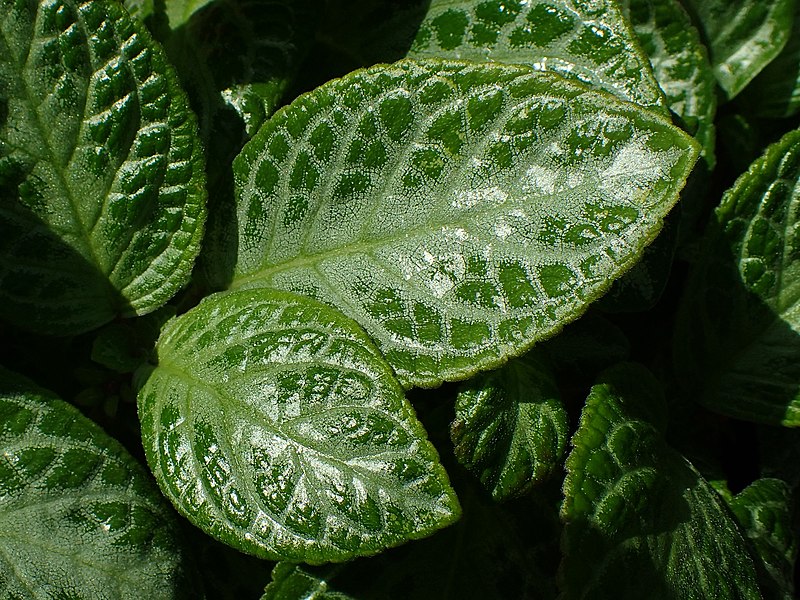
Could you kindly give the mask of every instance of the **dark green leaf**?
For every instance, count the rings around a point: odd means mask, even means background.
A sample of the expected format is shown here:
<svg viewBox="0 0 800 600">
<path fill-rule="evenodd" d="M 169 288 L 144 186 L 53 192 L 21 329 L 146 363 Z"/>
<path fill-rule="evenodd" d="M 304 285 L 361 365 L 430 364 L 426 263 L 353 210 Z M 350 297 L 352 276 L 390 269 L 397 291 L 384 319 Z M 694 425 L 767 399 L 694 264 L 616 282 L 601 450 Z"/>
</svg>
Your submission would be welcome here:
<svg viewBox="0 0 800 600">
<path fill-rule="evenodd" d="M 665 404 L 657 382 L 644 368 L 625 364 L 609 371 L 593 388 L 572 441 L 574 448 L 568 459 L 561 518 L 566 522 L 562 544 L 564 555 L 559 580 L 566 599 L 629 599 L 656 598 L 690 600 L 761 599 L 754 561 L 748 553 L 747 544 L 720 497 L 688 461 L 664 443 Z"/>
<path fill-rule="evenodd" d="M 775 596 L 789 600 L 794 598 L 794 575 L 798 546 L 796 529 L 793 520 L 794 505 L 790 489 L 786 483 L 778 479 L 759 479 L 733 498 L 729 503 L 732 510 L 762 559 L 775 591 Z"/>
<path fill-rule="evenodd" d="M 800 4 L 796 5 L 792 29 L 789 35 L 788 41 L 779 55 L 764 68 L 741 98 L 749 113 L 764 117 L 787 117 L 796 114 L 800 108 Z"/>
<path fill-rule="evenodd" d="M 300 296 L 266 288 L 213 295 L 166 326 L 157 345 L 158 363 L 138 396 L 142 430 L 148 460 L 162 489 L 184 515 L 209 534 L 241 550 L 264 557 L 319 563 L 372 554 L 408 540 L 426 536 L 457 519 L 459 506 L 436 454 L 387 364 L 357 325 L 330 307 Z"/>
<path fill-rule="evenodd" d="M 175 315 L 175 309 L 171 306 L 166 306 L 159 310 L 137 319 L 133 319 L 125 322 L 109 324 L 98 332 L 92 345 L 91 357 L 94 362 L 119 373 L 132 373 L 148 360 L 160 333 L 161 328 L 165 322 Z"/>
<path fill-rule="evenodd" d="M 0 6 L 0 260 L 0 315 L 31 330 L 62 335 L 93 329 L 118 315 L 129 316 L 147 313 L 162 305 L 186 282 L 199 248 L 205 214 L 203 160 L 192 113 L 162 52 L 139 23 L 132 20 L 115 2 L 66 0 L 55 2 L 3 2 Z"/>
<path fill-rule="evenodd" d="M 658 116 L 555 75 L 517 66 L 428 60 L 406 61 L 354 73 L 303 96 L 267 123 L 236 160 L 239 250 L 233 287 L 272 286 L 314 296 L 336 306 L 360 323 L 373 337 L 405 385 L 433 386 L 444 380 L 462 379 L 525 351 L 536 341 L 551 336 L 576 317 L 635 261 L 660 228 L 698 154 L 694 141 Z"/>
<path fill-rule="evenodd" d="M 482 495 L 482 490 L 459 487 L 459 494 L 464 500 L 464 517 L 458 524 L 435 536 L 388 552 L 381 556 L 332 567 L 315 568 L 291 563 L 279 563 L 273 572 L 273 582 L 267 587 L 263 600 L 297 600 L 303 598 L 326 600 L 463 600 L 467 599 L 496 600 L 555 600 L 555 575 L 559 554 L 558 547 L 557 488 L 520 501 L 498 505 Z"/>
<path fill-rule="evenodd" d="M 18 599 L 51 598 L 92 599 L 141 598 L 154 599 L 197 598 L 203 595 L 195 584 L 196 576 L 191 570 L 174 515 L 145 470 L 115 441 L 71 406 L 19 376 L 0 368 L 0 589 L 1 597 Z"/>
<path fill-rule="evenodd" d="M 499 370 L 479 375 L 463 385 L 456 402 L 456 417 L 451 426 L 451 436 L 457 458 L 463 465 L 477 476 L 496 501 L 524 494 L 534 485 L 546 479 L 562 463 L 568 436 L 568 417 L 559 397 L 558 389 L 546 363 L 534 352 L 510 361 Z"/>
<path fill-rule="evenodd" d="M 780 53 L 790 36 L 796 0 L 683 0 L 685 5 L 695 19 L 709 49 L 711 63 L 718 82 L 729 98 L 733 98 Z"/>
<path fill-rule="evenodd" d="M 409 54 L 413 58 L 433 57 L 529 65 L 540 71 L 551 71 L 586 82 L 629 101 L 661 111 L 665 110 L 664 98 L 655 80 L 646 56 L 640 47 L 628 21 L 624 18 L 616 0 L 432 0 Z"/>
<path fill-rule="evenodd" d="M 681 379 L 689 394 L 713 410 L 739 418 L 773 424 L 798 425 L 800 420 L 800 284 L 800 197 L 797 192 L 800 175 L 800 131 L 792 131 L 765 152 L 724 196 L 709 230 L 700 263 L 696 266 L 679 315 L 675 349 L 675 358 Z"/>
</svg>

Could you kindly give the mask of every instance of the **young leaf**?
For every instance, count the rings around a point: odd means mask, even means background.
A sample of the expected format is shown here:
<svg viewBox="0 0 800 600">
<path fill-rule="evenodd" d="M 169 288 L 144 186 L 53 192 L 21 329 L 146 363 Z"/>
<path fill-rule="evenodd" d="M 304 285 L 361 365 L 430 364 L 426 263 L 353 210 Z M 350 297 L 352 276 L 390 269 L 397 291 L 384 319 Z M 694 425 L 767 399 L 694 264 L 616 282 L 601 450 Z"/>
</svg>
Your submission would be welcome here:
<svg viewBox="0 0 800 600">
<path fill-rule="evenodd" d="M 140 24 L 132 20 L 116 2 L 63 0 L 58 2 L 4 2 L 0 7 L 0 238 L 0 316 L 27 328 L 46 333 L 70 334 L 92 329 L 119 315 L 128 316 L 147 313 L 162 305 L 186 282 L 199 248 L 205 211 L 203 160 L 193 115 L 162 52 Z"/>
<path fill-rule="evenodd" d="M 715 143 L 714 119 L 717 105 L 716 82 L 706 50 L 702 43 L 698 32 L 678 0 L 624 0 L 623 6 L 650 62 L 656 80 L 666 96 L 669 108 L 677 115 L 683 128 L 697 139 L 703 148 L 702 154 L 709 166 L 713 168 L 715 161 L 714 147 Z"/>
<path fill-rule="evenodd" d="M 319 563 L 372 554 L 405 541 L 428 535 L 458 518 L 459 506 L 436 454 L 387 364 L 357 325 L 333 309 L 303 297 L 267 288 L 212 295 L 191 311 L 167 324 L 157 345 L 158 361 L 138 397 L 147 460 L 164 492 L 191 521 L 211 535 L 239 549 L 262 557 Z"/>
<path fill-rule="evenodd" d="M 238 196 L 239 253 L 232 287 L 271 286 L 315 296 L 341 309 L 368 330 L 405 385 L 435 386 L 442 381 L 462 379 L 521 353 L 574 319 L 641 255 L 643 247 L 655 237 L 697 157 L 696 143 L 660 117 L 551 73 L 534 72 L 527 67 L 429 60 L 407 61 L 357 72 L 302 97 L 271 119 L 245 148 L 234 164 Z"/>
<path fill-rule="evenodd" d="M 789 38 L 793 19 L 795 0 L 684 0 L 684 4 L 695 19 L 709 49 L 713 70 L 719 84 L 729 99 L 735 97 L 768 64 L 779 54 Z"/>
<path fill-rule="evenodd" d="M 693 397 L 712 410 L 739 418 L 773 424 L 800 425 L 800 270 L 800 202 L 797 191 L 800 174 L 800 131 L 792 131 L 767 150 L 724 196 L 709 229 L 701 261 L 696 267 L 683 300 L 677 323 L 675 358 L 681 380 Z"/>
<path fill-rule="evenodd" d="M 3 459 L 0 463 L 0 595 L 9 598 L 195 598 L 202 595 L 184 549 L 174 514 L 142 467 L 115 441 L 70 405 L 18 375 L 0 368 L 0 447 Z"/>
<path fill-rule="evenodd" d="M 745 541 L 722 500 L 688 461 L 664 443 L 665 405 L 657 382 L 642 366 L 624 365 L 611 369 L 591 391 L 572 442 L 574 447 L 567 461 L 562 517 L 566 524 L 562 544 L 564 555 L 560 576 L 564 599 L 593 598 L 639 599 L 643 598 L 726 599 L 750 600 L 761 597 L 757 583 L 756 568 Z"/>
<path fill-rule="evenodd" d="M 793 521 L 793 504 L 791 491 L 786 483 L 778 479 L 759 479 L 734 497 L 729 504 L 748 537 L 753 543 L 766 568 L 776 595 L 787 600 L 794 598 L 794 576 L 798 545 L 797 535 Z"/>
<path fill-rule="evenodd" d="M 432 0 L 408 56 L 414 58 L 434 57 L 528 65 L 540 71 L 551 71 L 586 82 L 626 100 L 660 111 L 665 111 L 664 97 L 655 80 L 646 56 L 640 47 L 628 21 L 624 17 L 616 0 L 509 0 Z"/>
<path fill-rule="evenodd" d="M 547 364 L 533 352 L 518 359 L 513 359 L 499 370 L 479 375 L 465 383 L 459 393 L 455 406 L 456 416 L 451 426 L 451 436 L 456 456 L 465 467 L 474 473 L 496 501 L 524 494 L 534 485 L 546 479 L 560 464 L 566 447 L 568 432 L 568 416 L 559 398 L 559 393 Z"/>
</svg>

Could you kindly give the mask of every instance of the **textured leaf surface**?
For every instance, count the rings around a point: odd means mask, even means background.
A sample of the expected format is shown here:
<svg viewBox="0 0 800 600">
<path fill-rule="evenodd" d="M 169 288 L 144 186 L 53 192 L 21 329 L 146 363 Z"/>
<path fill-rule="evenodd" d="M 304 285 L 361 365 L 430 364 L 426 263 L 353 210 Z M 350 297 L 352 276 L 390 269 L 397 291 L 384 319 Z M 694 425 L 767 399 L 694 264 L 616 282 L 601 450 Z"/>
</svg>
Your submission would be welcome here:
<svg viewBox="0 0 800 600">
<path fill-rule="evenodd" d="M 463 385 L 456 401 L 456 416 L 451 426 L 451 434 L 456 456 L 463 465 L 477 476 L 496 501 L 526 493 L 531 487 L 547 478 L 559 465 L 565 452 L 568 436 L 568 416 L 560 400 L 557 386 L 545 362 L 534 352 L 512 360 L 499 370 L 479 375 Z"/>
<path fill-rule="evenodd" d="M 679 117 L 681 125 L 698 140 L 703 149 L 703 155 L 710 166 L 714 166 L 714 119 L 717 105 L 716 82 L 705 47 L 702 43 L 698 32 L 678 0 L 624 0 L 623 5 L 652 67 L 655 78 L 666 96 L 669 108 Z"/>
<path fill-rule="evenodd" d="M 786 117 L 794 115 L 800 110 L 800 3 L 796 3 L 794 18 L 790 34 L 787 42 L 780 54 L 766 66 L 753 82 L 753 85 L 741 96 L 748 113 L 764 117 Z"/>
<path fill-rule="evenodd" d="M 798 548 L 797 533 L 793 522 L 794 504 L 789 486 L 779 479 L 759 479 L 735 496 L 729 504 L 748 537 L 753 543 L 773 582 L 777 597 L 788 599 L 794 598 L 794 574 Z"/>
<path fill-rule="evenodd" d="M 761 599 L 754 562 L 748 553 L 745 541 L 723 501 L 693 466 L 664 443 L 665 405 L 657 382 L 644 368 L 626 364 L 609 371 L 591 391 L 572 442 L 574 447 L 567 461 L 562 517 L 566 524 L 562 544 L 564 552 L 560 580 L 565 600 L 603 598 L 633 599 L 650 598 L 679 598 L 688 600 Z"/>
<path fill-rule="evenodd" d="M 158 363 L 139 395 L 145 453 L 160 485 L 180 511 L 209 534 L 241 550 L 261 556 L 319 563 L 366 555 L 430 533 L 456 519 L 460 510 L 437 456 L 385 361 L 357 325 L 331 308 L 294 294 L 265 289 L 213 295 L 166 326 L 158 345 Z"/>
<path fill-rule="evenodd" d="M 316 568 L 305 565 L 280 562 L 273 571 L 273 582 L 267 586 L 263 600 L 297 600 L 304 597 L 325 600 L 459 600 L 477 598 L 484 600 L 555 600 L 555 574 L 559 555 L 557 541 L 559 532 L 556 493 L 501 505 L 494 503 L 479 490 L 458 486 L 458 492 L 464 503 L 464 517 L 458 524 L 428 539 L 415 542 L 373 558 L 357 560 L 347 564 Z"/>
<path fill-rule="evenodd" d="M 0 596 L 7 598 L 66 598 L 85 599 L 150 598 L 156 599 L 195 598 L 202 595 L 193 584 L 185 551 L 178 545 L 181 539 L 174 514 L 146 472 L 120 445 L 71 406 L 19 376 L 0 368 L 0 447 L 3 459 L 0 465 Z"/>
<path fill-rule="evenodd" d="M 404 384 L 429 386 L 467 376 L 521 353 L 539 339 L 549 337 L 578 315 L 640 256 L 643 246 L 656 235 L 698 153 L 693 141 L 657 116 L 552 74 L 538 73 L 524 67 L 428 60 L 406 61 L 358 72 L 305 95 L 273 118 L 245 148 L 234 164 L 238 194 L 239 253 L 233 287 L 273 286 L 315 296 L 340 308 L 370 332 Z"/>
<path fill-rule="evenodd" d="M 653 76 L 647 57 L 642 51 L 628 21 L 623 17 L 617 0 L 432 0 L 409 54 L 413 58 L 435 57 L 529 65 L 538 70 L 555 72 L 584 81 L 629 101 L 658 110 L 664 110 L 664 98 Z"/>
<path fill-rule="evenodd" d="M 694 17 L 707 44 L 713 69 L 718 82 L 729 98 L 733 98 L 768 64 L 779 54 L 787 41 L 791 30 L 795 0 L 685 0 L 684 4 Z"/>
<path fill-rule="evenodd" d="M 800 175 L 800 132 L 792 131 L 767 150 L 724 196 L 708 233 L 701 260 L 695 269 L 679 315 L 675 354 L 683 382 L 692 389 L 692 395 L 709 408 L 739 418 L 775 424 L 800 425 L 800 220 L 800 197 L 797 192 Z"/>
<path fill-rule="evenodd" d="M 167 301 L 186 281 L 199 248 L 205 209 L 203 164 L 193 116 L 162 53 L 139 23 L 134 22 L 115 2 L 65 0 L 54 2 L 4 2 L 0 7 L 0 213 L 0 314 L 22 326 L 43 332 L 74 333 L 94 328 L 120 314 L 127 316 L 149 312 Z"/>
</svg>

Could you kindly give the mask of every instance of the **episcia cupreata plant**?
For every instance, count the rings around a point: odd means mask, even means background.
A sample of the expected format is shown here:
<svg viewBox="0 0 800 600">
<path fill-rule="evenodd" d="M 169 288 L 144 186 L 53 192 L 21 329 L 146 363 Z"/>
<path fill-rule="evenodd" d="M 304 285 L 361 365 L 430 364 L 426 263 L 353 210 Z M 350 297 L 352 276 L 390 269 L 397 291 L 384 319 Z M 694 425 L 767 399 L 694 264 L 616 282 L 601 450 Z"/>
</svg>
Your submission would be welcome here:
<svg viewBox="0 0 800 600">
<path fill-rule="evenodd" d="M 0 585 L 2 598 L 262 598 L 266 599 L 585 598 L 789 599 L 794 594 L 800 409 L 799 93 L 796 3 L 791 0 L 412 0 L 174 0 L 0 0 Z"/>
</svg>

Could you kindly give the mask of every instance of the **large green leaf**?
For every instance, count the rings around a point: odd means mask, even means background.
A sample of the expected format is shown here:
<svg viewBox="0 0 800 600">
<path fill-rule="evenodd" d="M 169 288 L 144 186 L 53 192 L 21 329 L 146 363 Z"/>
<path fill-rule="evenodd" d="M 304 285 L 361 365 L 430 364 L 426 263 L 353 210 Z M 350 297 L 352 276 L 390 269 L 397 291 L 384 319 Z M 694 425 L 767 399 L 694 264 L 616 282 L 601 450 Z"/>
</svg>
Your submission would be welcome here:
<svg viewBox="0 0 800 600">
<path fill-rule="evenodd" d="M 627 100 L 658 110 L 664 110 L 664 98 L 655 80 L 646 56 L 642 51 L 628 21 L 623 17 L 617 0 L 432 0 L 409 54 L 413 58 L 435 57 L 529 65 L 538 70 L 555 72 L 584 81 Z"/>
<path fill-rule="evenodd" d="M 131 19 L 116 2 L 59 0 L 54 2 L 3 2 L 0 6 L 0 314 L 18 325 L 49 333 L 75 333 L 96 327 L 116 317 L 148 313 L 163 304 L 186 282 L 199 246 L 205 212 L 203 160 L 193 115 L 162 52 L 141 25 Z"/>
<path fill-rule="evenodd" d="M 768 64 L 779 54 L 789 38 L 793 19 L 795 0 L 682 0 L 695 19 L 708 47 L 713 70 L 719 84 L 729 98 L 733 98 Z"/>
<path fill-rule="evenodd" d="M 202 596 L 181 541 L 176 517 L 144 469 L 115 441 L 71 406 L 19 376 L 0 368 L 0 587 L 1 597 L 18 599 L 51 598 L 95 599 L 140 598 L 156 599 L 195 598 Z"/>
<path fill-rule="evenodd" d="M 560 330 L 638 259 L 644 246 L 657 234 L 697 156 L 696 143 L 660 117 L 556 75 L 517 66 L 429 60 L 405 61 L 354 73 L 306 94 L 269 121 L 234 162 L 238 197 L 238 259 L 232 287 L 272 286 L 315 296 L 340 308 L 369 331 L 405 385 L 433 386 L 444 380 L 464 379 L 480 369 L 495 366 Z"/>
<path fill-rule="evenodd" d="M 800 425 L 800 254 L 800 196 L 797 191 L 800 174 L 800 131 L 792 131 L 767 150 L 724 196 L 709 229 L 701 260 L 695 269 L 680 310 L 675 348 L 675 360 L 688 394 L 713 410 L 739 418 L 774 424 Z"/>
<path fill-rule="evenodd" d="M 774 589 L 775 596 L 788 600 L 794 599 L 794 576 L 798 547 L 797 532 L 793 521 L 794 505 L 791 491 L 786 483 L 778 479 L 765 479 L 757 480 L 733 498 L 729 503 L 731 508 L 762 559 Z"/>
<path fill-rule="evenodd" d="M 715 140 L 714 119 L 717 105 L 716 82 L 705 47 L 702 43 L 698 32 L 678 0 L 623 0 L 623 6 L 650 62 L 657 82 L 666 95 L 668 106 L 679 118 L 682 126 L 697 139 L 703 149 L 703 155 L 710 167 L 714 166 L 714 150 Z"/>
<path fill-rule="evenodd" d="M 148 460 L 164 492 L 189 519 L 210 534 L 235 547 L 258 556 L 319 563 L 375 553 L 387 547 L 429 534 L 457 519 L 460 509 L 436 454 L 387 364 L 357 325 L 333 309 L 301 296 L 267 289 L 216 294 L 166 326 L 157 345 L 158 363 L 138 395 L 143 437 Z"/>
<path fill-rule="evenodd" d="M 534 485 L 544 480 L 561 464 L 568 440 L 568 419 L 566 411 L 560 400 L 558 389 L 546 363 L 537 353 L 533 352 L 518 359 L 513 359 L 499 370 L 479 375 L 464 384 L 458 395 L 455 408 L 456 416 L 450 429 L 456 456 L 463 465 L 477 476 L 496 501 L 526 493 Z"/>
<path fill-rule="evenodd" d="M 559 559 L 558 544 L 557 488 L 524 500 L 500 505 L 494 503 L 478 489 L 460 486 L 458 490 L 464 504 L 464 518 L 451 528 L 428 539 L 415 542 L 373 558 L 359 559 L 347 564 L 316 568 L 305 565 L 280 562 L 275 568 L 262 600 L 296 600 L 313 598 L 317 600 L 460 600 L 469 599 L 494 600 L 554 600 L 556 596 L 555 575 Z"/>
<path fill-rule="evenodd" d="M 665 405 L 657 382 L 644 368 L 625 364 L 609 371 L 592 390 L 583 412 L 567 464 L 562 517 L 566 523 L 562 543 L 564 554 L 560 576 L 564 599 L 628 599 L 657 598 L 689 600 L 760 599 L 755 563 L 747 551 L 747 544 L 722 499 L 687 460 L 664 443 Z"/>
</svg>

